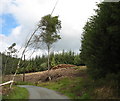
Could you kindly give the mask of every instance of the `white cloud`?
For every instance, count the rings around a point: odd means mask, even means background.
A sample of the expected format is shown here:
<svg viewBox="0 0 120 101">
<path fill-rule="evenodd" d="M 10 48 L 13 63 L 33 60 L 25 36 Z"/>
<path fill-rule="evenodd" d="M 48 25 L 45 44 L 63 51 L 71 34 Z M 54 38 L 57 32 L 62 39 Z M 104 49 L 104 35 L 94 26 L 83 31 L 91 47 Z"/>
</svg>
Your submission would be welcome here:
<svg viewBox="0 0 120 101">
<path fill-rule="evenodd" d="M 6 36 L 2 34 L 0 34 L 0 50 L 1 52 L 5 51 L 6 48 L 6 46 L 7 48 L 9 43 L 5 41 L 8 40 Z"/>
<path fill-rule="evenodd" d="M 5 49 L 7 45 L 11 45 L 14 41 L 15 42 L 20 46 L 25 42 L 27 36 L 31 36 L 30 35 L 34 30 L 37 26 L 38 21 L 42 18 L 41 17 L 50 13 L 52 13 L 51 12 L 56 1 L 57 0 L 1 0 L 0 7 L 2 4 L 2 10 L 0 10 L 0 14 L 12 14 L 16 20 L 19 25 L 15 28 L 13 28 L 11 34 L 7 36 L 5 36 L 1 34 L 3 36 L 0 36 L 1 37 L 2 37 L 4 41 L 2 44 L 6 44 L 4 46 L 4 48 L 0 49 L 0 51 L 4 51 L 2 50 Z M 59 19 L 61 20 L 62 24 L 62 29 L 60 34 L 62 38 L 62 39 L 55 44 L 53 48 L 55 48 L 56 51 L 60 51 L 64 49 L 66 50 L 70 50 L 70 49 L 78 52 L 80 47 L 80 42 L 81 34 L 83 29 L 82 29 L 84 25 L 88 18 L 89 17 L 94 14 L 93 8 L 94 10 L 96 7 L 96 3 L 94 2 L 100 2 L 100 0 L 81 0 L 83 1 L 77 0 L 59 0 L 58 4 L 52 16 L 59 15 Z"/>
<path fill-rule="evenodd" d="M 16 28 L 12 30 L 12 35 L 16 37 L 19 35 L 20 35 L 21 27 L 22 26 L 20 26 L 16 27 Z"/>
</svg>

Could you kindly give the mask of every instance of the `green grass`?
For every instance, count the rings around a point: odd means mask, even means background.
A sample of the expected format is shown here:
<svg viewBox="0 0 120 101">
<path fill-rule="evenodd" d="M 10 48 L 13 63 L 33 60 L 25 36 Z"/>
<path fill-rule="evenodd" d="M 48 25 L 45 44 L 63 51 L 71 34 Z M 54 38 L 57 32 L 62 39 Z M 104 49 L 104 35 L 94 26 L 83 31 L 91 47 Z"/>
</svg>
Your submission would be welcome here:
<svg viewBox="0 0 120 101">
<path fill-rule="evenodd" d="M 28 82 L 17 81 L 13 84 L 18 85 L 36 85 L 34 83 Z"/>
<path fill-rule="evenodd" d="M 87 89 L 85 88 L 87 85 L 87 88 L 92 88 L 90 87 L 91 85 L 89 83 L 85 84 L 87 82 L 84 82 L 84 79 L 79 77 L 74 78 L 70 78 L 66 77 L 67 78 L 60 79 L 59 81 L 53 82 L 48 82 L 39 84 L 38 86 L 45 87 L 59 92 L 67 96 L 72 99 L 90 99 L 90 93 L 92 89 Z"/>
<path fill-rule="evenodd" d="M 115 79 L 114 75 L 111 74 L 111 75 L 105 78 L 97 80 L 92 80 L 88 75 L 86 78 L 82 77 L 66 77 L 56 81 L 52 81 L 44 83 L 39 84 L 37 85 L 43 87 L 57 91 L 67 96 L 72 99 L 120 99 L 120 95 L 119 91 L 120 92 L 118 80 Z"/>
<path fill-rule="evenodd" d="M 12 101 L 12 99 L 23 99 L 28 99 L 29 95 L 29 91 L 28 93 L 27 89 L 15 86 L 12 88 L 12 89 L 7 95 L 3 96 L 3 99 L 4 101 L 8 99 L 11 99 L 11 100 Z M 28 100 L 26 100 L 26 101 L 27 101 Z"/>
</svg>

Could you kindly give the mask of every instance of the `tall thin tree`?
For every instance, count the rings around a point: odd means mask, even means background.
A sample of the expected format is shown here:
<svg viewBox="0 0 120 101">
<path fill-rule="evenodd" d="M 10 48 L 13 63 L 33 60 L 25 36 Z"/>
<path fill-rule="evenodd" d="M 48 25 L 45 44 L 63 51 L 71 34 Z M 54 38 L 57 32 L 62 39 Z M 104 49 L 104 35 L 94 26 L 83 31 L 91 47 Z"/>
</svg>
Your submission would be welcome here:
<svg viewBox="0 0 120 101">
<path fill-rule="evenodd" d="M 35 40 L 34 42 L 40 42 L 44 43 L 47 48 L 48 54 L 48 71 L 50 68 L 50 50 L 53 44 L 54 43 L 60 39 L 61 39 L 60 35 L 57 34 L 60 32 L 61 26 L 61 22 L 62 21 L 58 20 L 58 16 L 54 16 L 53 18 L 50 14 L 48 15 L 47 15 L 43 17 L 42 18 L 39 23 L 38 25 L 40 30 L 40 35 L 39 33 L 36 37 L 35 35 L 34 41 Z"/>
</svg>

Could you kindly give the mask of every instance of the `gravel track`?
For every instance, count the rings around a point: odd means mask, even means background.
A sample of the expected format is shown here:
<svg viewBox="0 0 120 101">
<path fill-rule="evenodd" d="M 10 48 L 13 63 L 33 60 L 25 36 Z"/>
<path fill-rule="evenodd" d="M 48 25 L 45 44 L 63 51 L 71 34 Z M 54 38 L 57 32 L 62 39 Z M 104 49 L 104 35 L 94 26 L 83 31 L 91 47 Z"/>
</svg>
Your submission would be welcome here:
<svg viewBox="0 0 120 101">
<path fill-rule="evenodd" d="M 27 89 L 29 92 L 29 99 L 60 99 L 64 99 L 64 101 L 70 101 L 69 98 L 63 95 L 59 94 L 59 93 L 49 89 L 41 87 L 34 86 L 28 85 L 18 85 L 19 87 L 23 87 Z M 42 101 L 43 101 L 44 100 L 42 100 Z"/>
</svg>

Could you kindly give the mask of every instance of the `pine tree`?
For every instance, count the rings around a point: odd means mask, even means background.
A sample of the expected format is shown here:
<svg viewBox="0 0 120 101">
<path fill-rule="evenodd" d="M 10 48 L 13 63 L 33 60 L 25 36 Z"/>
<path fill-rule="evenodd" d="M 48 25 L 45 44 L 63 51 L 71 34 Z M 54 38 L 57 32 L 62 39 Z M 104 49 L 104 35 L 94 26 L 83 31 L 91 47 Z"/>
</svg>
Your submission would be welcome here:
<svg viewBox="0 0 120 101">
<path fill-rule="evenodd" d="M 104 77 L 109 73 L 116 73 L 120 72 L 120 2 L 108 3 L 105 2 L 98 5 L 98 9 L 96 11 L 96 15 L 92 16 L 86 24 L 84 28 L 83 36 L 82 41 L 81 56 L 85 63 L 88 67 L 89 73 L 95 78 L 99 78 Z"/>
</svg>

